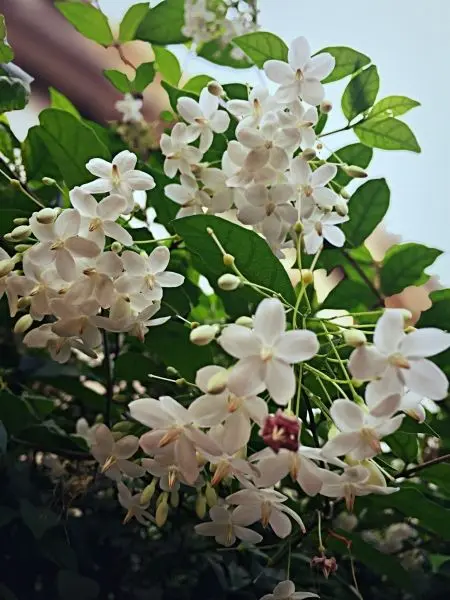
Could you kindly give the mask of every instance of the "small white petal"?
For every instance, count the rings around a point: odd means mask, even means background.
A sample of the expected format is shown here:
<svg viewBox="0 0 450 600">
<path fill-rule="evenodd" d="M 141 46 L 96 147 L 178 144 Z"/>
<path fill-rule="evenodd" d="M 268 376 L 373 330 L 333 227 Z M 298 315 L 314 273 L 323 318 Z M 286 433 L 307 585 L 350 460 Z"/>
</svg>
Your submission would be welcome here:
<svg viewBox="0 0 450 600">
<path fill-rule="evenodd" d="M 364 423 L 364 413 L 360 406 L 348 400 L 343 399 L 339 399 L 334 401 L 331 407 L 330 412 L 332 418 L 338 428 L 344 432 L 355 431 L 361 429 Z"/>
<path fill-rule="evenodd" d="M 412 358 L 421 358 L 435 355 L 447 349 L 450 345 L 450 334 L 436 328 L 423 328 L 415 331 L 405 336 L 402 340 L 400 346 L 400 351 L 404 356 Z"/>
</svg>

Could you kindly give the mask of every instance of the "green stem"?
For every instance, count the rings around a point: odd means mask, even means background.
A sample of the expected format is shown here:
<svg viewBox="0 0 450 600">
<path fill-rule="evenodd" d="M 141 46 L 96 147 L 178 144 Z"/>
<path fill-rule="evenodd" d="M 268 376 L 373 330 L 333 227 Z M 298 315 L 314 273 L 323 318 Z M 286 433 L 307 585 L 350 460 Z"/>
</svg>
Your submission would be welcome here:
<svg viewBox="0 0 450 600">
<path fill-rule="evenodd" d="M 367 276 L 357 261 L 350 256 L 346 249 L 339 249 L 341 253 L 347 260 L 355 269 L 358 273 L 362 279 L 377 298 L 380 305 L 384 307 L 384 298 L 380 291 L 376 288 L 374 284 Z"/>
<path fill-rule="evenodd" d="M 111 424 L 111 412 L 113 397 L 113 374 L 112 361 L 110 353 L 109 342 L 107 333 L 104 329 L 102 333 L 104 353 L 103 367 L 105 372 L 106 392 L 105 421 L 106 424 L 109 428 Z"/>
<path fill-rule="evenodd" d="M 134 243 L 136 245 L 148 245 L 161 243 L 169 241 L 179 241 L 180 239 L 179 235 L 176 235 L 165 238 L 156 239 L 148 240 L 141 240 L 143 241 L 135 240 Z"/>
<path fill-rule="evenodd" d="M 304 364 L 304 367 L 309 371 L 314 374 L 321 379 L 327 381 L 336 387 L 336 388 L 343 397 L 348 399 L 348 397 L 344 390 L 340 387 L 339 383 L 347 384 L 347 381 L 334 379 L 323 373 L 317 369 L 308 364 Z"/>
<path fill-rule="evenodd" d="M 41 208 L 45 208 L 45 205 L 43 204 L 37 199 L 33 196 L 31 194 L 18 179 L 11 177 L 0 168 L 0 174 L 4 176 L 8 180 L 10 184 L 18 189 L 25 195 Z"/>
</svg>

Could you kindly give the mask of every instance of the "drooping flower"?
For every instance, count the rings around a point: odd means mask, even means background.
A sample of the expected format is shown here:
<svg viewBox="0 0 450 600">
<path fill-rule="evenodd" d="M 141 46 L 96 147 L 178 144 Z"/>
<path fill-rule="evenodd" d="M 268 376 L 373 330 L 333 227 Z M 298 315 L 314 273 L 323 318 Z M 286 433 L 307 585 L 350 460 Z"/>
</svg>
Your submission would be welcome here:
<svg viewBox="0 0 450 600">
<path fill-rule="evenodd" d="M 345 244 L 345 235 L 343 231 L 336 226 L 349 220 L 348 216 L 341 216 L 333 212 L 327 213 L 316 211 L 307 219 L 303 221 L 304 229 L 304 238 L 305 252 L 308 254 L 316 254 L 318 250 L 322 247 L 325 240 L 334 246 L 341 247 Z"/>
<path fill-rule="evenodd" d="M 135 122 L 139 122 L 143 120 L 143 116 L 141 110 L 143 106 L 143 102 L 142 98 L 136 97 L 129 93 L 126 93 L 123 98 L 123 99 L 116 101 L 115 106 L 116 110 L 122 114 L 122 120 L 124 123 Z"/>
<path fill-rule="evenodd" d="M 337 169 L 335 165 L 327 164 L 322 165 L 313 172 L 307 162 L 298 155 L 290 162 L 290 172 L 289 179 L 291 183 L 296 191 L 296 202 L 299 218 L 306 218 L 310 217 L 316 207 L 323 209 L 330 210 L 334 205 L 338 198 L 336 194 L 326 186 L 336 175 Z"/>
<path fill-rule="evenodd" d="M 152 319 L 153 315 L 157 313 L 160 308 L 160 303 L 155 302 L 147 306 L 142 310 L 134 310 L 131 301 L 119 296 L 111 307 L 109 317 L 101 316 L 97 316 L 92 319 L 93 323 L 99 327 L 107 331 L 119 333 L 126 332 L 142 341 L 148 331 L 148 328 L 161 325 L 169 320 L 170 316 L 156 318 Z"/>
<path fill-rule="evenodd" d="M 274 109 L 277 104 L 274 98 L 270 94 L 267 88 L 260 86 L 256 86 L 251 91 L 247 100 L 234 99 L 227 102 L 227 108 L 232 114 L 240 119 L 239 123 L 237 127 L 237 131 L 245 127 L 250 128 L 255 128 L 259 126 L 263 117 L 270 111 Z"/>
<path fill-rule="evenodd" d="M 288 55 L 288 63 L 277 60 L 265 61 L 264 68 L 267 77 L 280 85 L 275 95 L 279 102 L 284 104 L 292 102 L 300 98 L 312 105 L 317 106 L 324 98 L 324 90 L 321 80 L 328 76 L 334 68 L 335 60 L 331 54 L 325 52 L 311 58 L 311 51 L 308 41 L 303 37 L 297 37 L 291 44 Z"/>
<path fill-rule="evenodd" d="M 143 525 L 147 526 L 155 520 L 150 513 L 146 510 L 149 506 L 149 502 L 141 503 L 141 493 L 136 494 L 132 494 L 126 485 L 121 481 L 117 484 L 118 492 L 118 498 L 119 502 L 127 511 L 123 523 L 125 524 L 134 518 Z"/>
<path fill-rule="evenodd" d="M 268 446 L 277 453 L 282 448 L 296 452 L 299 447 L 299 440 L 301 421 L 296 417 L 285 414 L 279 409 L 276 414 L 267 416 L 260 434 L 267 446 Z"/>
<path fill-rule="evenodd" d="M 98 347 L 101 343 L 101 334 L 92 318 L 98 313 L 98 305 L 96 301 L 92 299 L 75 305 L 68 303 L 65 297 L 52 300 L 50 306 L 52 313 L 59 319 L 51 325 L 53 332 L 62 337 L 76 337 L 81 339 L 86 346 L 93 349 Z"/>
<path fill-rule="evenodd" d="M 375 330 L 372 346 L 366 345 L 355 349 L 350 356 L 349 365 L 350 371 L 355 378 L 363 380 L 375 380 L 368 384 L 368 393 L 382 399 L 386 394 L 401 393 L 405 385 L 411 391 L 434 400 L 442 400 L 448 393 L 448 381 L 442 370 L 427 358 L 443 351 L 450 347 L 450 334 L 436 328 L 428 328 L 420 329 L 408 334 L 404 333 L 404 316 L 401 309 L 387 309 L 378 321 Z"/>
<path fill-rule="evenodd" d="M 145 473 L 145 469 L 141 466 L 129 460 L 136 452 L 139 446 L 139 440 L 136 436 L 130 435 L 125 436 L 116 441 L 108 427 L 103 424 L 99 424 L 95 431 L 95 440 L 91 447 L 91 453 L 100 465 L 102 473 L 111 479 L 119 482 L 122 478 L 122 474 L 132 478 L 140 477 Z"/>
<path fill-rule="evenodd" d="M 235 543 L 236 538 L 251 544 L 256 544 L 263 540 L 261 535 L 247 527 L 250 523 L 245 515 L 236 514 L 236 510 L 230 511 L 227 507 L 218 505 L 211 508 L 209 514 L 212 522 L 205 523 L 201 523 L 195 526 L 196 533 L 200 535 L 214 537 L 217 543 L 227 547 L 231 546 Z"/>
<path fill-rule="evenodd" d="M 314 128 L 318 120 L 318 113 L 315 105 L 306 109 L 299 99 L 290 105 L 288 112 L 281 110 L 277 113 L 281 128 L 297 129 L 298 137 L 295 141 L 295 145 L 294 150 L 300 146 L 302 149 L 313 148 L 316 141 L 316 135 Z"/>
<path fill-rule="evenodd" d="M 264 595 L 260 600 L 305 600 L 309 598 L 319 598 L 318 594 L 307 592 L 296 592 L 294 583 L 290 580 L 286 580 L 277 584 L 272 593 Z"/>
<path fill-rule="evenodd" d="M 278 299 L 265 299 L 259 305 L 253 320 L 253 329 L 233 324 L 226 327 L 219 339 L 219 343 L 227 353 L 241 360 L 233 368 L 230 374 L 230 382 L 245 379 L 252 381 L 256 388 L 259 383 L 264 383 L 275 402 L 281 405 L 286 405 L 295 392 L 295 377 L 291 365 L 311 358 L 317 353 L 319 346 L 316 335 L 312 331 L 305 330 L 285 331 L 286 323 L 283 305 Z"/>
<path fill-rule="evenodd" d="M 23 339 L 23 343 L 30 348 L 46 348 L 53 360 L 61 364 L 67 362 L 71 355 L 73 349 L 78 350 L 83 353 L 92 358 L 97 358 L 97 355 L 90 347 L 83 343 L 79 337 L 61 337 L 52 331 L 52 323 L 42 325 L 28 332 Z"/>
<path fill-rule="evenodd" d="M 170 184 L 164 187 L 164 191 L 166 196 L 173 201 L 182 206 L 175 217 L 178 218 L 199 214 L 203 214 L 203 207 L 207 207 L 210 202 L 210 196 L 204 191 L 200 189 L 195 178 L 189 175 L 180 175 L 180 184 Z"/>
</svg>

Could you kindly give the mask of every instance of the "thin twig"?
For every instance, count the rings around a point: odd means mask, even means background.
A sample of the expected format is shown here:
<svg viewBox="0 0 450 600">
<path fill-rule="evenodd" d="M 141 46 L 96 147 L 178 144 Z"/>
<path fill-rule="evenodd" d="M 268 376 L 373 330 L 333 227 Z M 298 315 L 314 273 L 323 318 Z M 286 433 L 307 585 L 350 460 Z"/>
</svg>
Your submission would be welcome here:
<svg viewBox="0 0 450 600">
<path fill-rule="evenodd" d="M 447 462 L 450 462 L 450 454 L 446 454 L 416 466 L 405 470 L 395 475 L 395 478 L 401 478 L 405 477 L 406 478 L 410 477 L 427 468 L 431 466 Z"/>
<path fill-rule="evenodd" d="M 367 276 L 356 260 L 351 257 L 345 249 L 340 249 L 341 254 L 346 258 L 349 263 L 353 266 L 360 276 L 377 298 L 379 302 L 379 305 L 384 306 L 384 298 L 380 291 L 375 286 L 373 283 Z"/>
</svg>

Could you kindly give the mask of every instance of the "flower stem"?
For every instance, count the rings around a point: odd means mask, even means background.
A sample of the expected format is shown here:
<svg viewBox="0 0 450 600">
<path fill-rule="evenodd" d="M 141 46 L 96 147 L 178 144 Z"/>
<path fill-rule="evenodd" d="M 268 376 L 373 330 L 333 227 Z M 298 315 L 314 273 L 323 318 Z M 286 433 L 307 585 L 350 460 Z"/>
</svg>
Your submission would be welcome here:
<svg viewBox="0 0 450 600">
<path fill-rule="evenodd" d="M 446 462 L 450 462 L 450 454 L 446 454 L 416 466 L 409 469 L 403 471 L 394 476 L 395 478 L 406 477 L 404 478 L 410 477 L 423 470 L 434 465 L 439 464 Z"/>
<path fill-rule="evenodd" d="M 104 353 L 103 367 L 105 372 L 106 392 L 105 421 L 106 425 L 110 428 L 111 420 L 111 412 L 113 397 L 113 368 L 112 361 L 109 344 L 108 336 L 107 332 L 103 329 L 102 334 Z"/>
<path fill-rule="evenodd" d="M 41 208 L 45 208 L 45 205 L 43 204 L 29 192 L 19 180 L 9 176 L 9 175 L 0 168 L 0 174 L 4 176 L 8 180 L 10 184 L 14 186 Z"/>
</svg>

